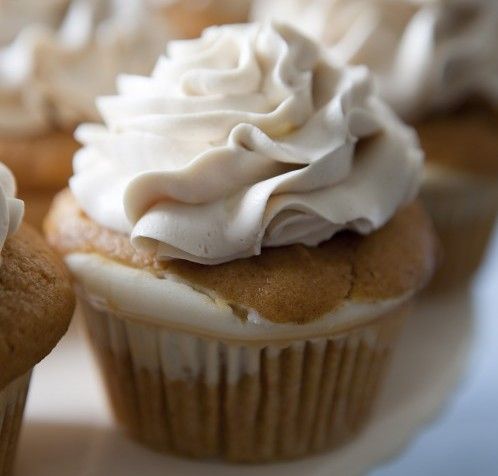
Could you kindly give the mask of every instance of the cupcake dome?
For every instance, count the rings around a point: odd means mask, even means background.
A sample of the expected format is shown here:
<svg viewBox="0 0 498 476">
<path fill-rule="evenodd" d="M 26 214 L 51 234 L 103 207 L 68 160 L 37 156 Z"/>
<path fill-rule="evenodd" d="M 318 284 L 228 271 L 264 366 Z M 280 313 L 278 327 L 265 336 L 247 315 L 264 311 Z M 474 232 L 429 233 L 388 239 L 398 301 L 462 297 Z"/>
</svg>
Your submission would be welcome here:
<svg viewBox="0 0 498 476">
<path fill-rule="evenodd" d="M 14 178 L 10 171 L 0 162 L 0 335 L 2 344 L 0 346 L 0 390 L 8 383 L 29 370 L 50 351 L 66 330 L 74 307 L 74 299 L 69 282 L 67 273 L 57 256 L 51 251 L 38 234 L 25 225 L 21 225 L 24 209 L 23 202 L 15 197 L 16 189 Z"/>
</svg>

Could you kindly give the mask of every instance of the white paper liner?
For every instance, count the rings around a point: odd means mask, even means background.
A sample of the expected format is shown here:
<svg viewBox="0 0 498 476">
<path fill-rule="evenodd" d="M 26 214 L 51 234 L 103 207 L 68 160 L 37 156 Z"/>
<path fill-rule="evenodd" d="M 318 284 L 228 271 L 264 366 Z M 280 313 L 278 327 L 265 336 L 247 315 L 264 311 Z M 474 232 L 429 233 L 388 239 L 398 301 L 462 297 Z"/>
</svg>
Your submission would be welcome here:
<svg viewBox="0 0 498 476">
<path fill-rule="evenodd" d="M 335 447 L 353 436 L 367 420 L 404 314 L 404 309 L 378 318 L 371 322 L 342 333 L 309 340 L 296 340 L 285 343 L 233 343 L 169 330 L 167 325 L 156 325 L 144 320 L 131 319 L 108 310 L 97 309 L 86 303 L 85 314 L 90 336 L 102 368 L 104 379 L 117 418 L 135 438 L 155 449 L 198 458 L 219 457 L 233 461 L 256 462 L 294 458 Z"/>
<path fill-rule="evenodd" d="M 0 391 L 0 475 L 5 476 L 11 474 L 18 439 L 20 431 L 26 398 L 29 386 L 31 371 L 7 385 L 4 389 Z"/>
</svg>

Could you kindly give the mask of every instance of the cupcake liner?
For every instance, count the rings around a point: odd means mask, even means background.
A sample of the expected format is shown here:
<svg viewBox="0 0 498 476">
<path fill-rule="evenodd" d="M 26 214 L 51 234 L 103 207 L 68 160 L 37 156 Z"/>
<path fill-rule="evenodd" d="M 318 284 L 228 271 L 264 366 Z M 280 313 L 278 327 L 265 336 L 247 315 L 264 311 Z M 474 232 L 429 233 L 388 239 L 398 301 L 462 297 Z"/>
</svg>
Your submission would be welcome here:
<svg viewBox="0 0 498 476">
<path fill-rule="evenodd" d="M 493 234 L 498 213 L 498 183 L 484 182 L 477 187 L 475 184 L 467 188 L 449 189 L 437 191 L 422 191 L 422 199 L 432 218 L 441 243 L 442 253 L 441 264 L 426 292 L 430 294 L 443 293 L 468 283 L 479 268 L 484 258 Z"/>
<path fill-rule="evenodd" d="M 346 331 L 312 339 L 263 344 L 230 342 L 174 331 L 141 318 L 127 316 L 87 303 L 83 305 L 86 324 L 101 367 L 114 412 L 118 420 L 135 439 L 157 450 L 197 458 L 217 457 L 236 462 L 260 462 L 294 458 L 329 449 L 342 444 L 357 433 L 367 421 L 405 312 L 400 309 Z"/>
<path fill-rule="evenodd" d="M 31 372 L 28 373 L 18 378 L 6 386 L 0 393 L 0 475 L 5 476 L 11 474 L 16 451 L 17 443 L 20 432 L 25 403 L 29 386 Z"/>
</svg>

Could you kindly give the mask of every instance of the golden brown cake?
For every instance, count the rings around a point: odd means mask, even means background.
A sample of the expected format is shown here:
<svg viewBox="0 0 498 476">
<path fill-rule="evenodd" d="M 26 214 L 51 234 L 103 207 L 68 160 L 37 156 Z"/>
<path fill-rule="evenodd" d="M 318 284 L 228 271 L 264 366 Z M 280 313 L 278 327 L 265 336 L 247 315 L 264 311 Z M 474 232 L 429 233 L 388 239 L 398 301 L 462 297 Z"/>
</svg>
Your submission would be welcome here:
<svg viewBox="0 0 498 476">
<path fill-rule="evenodd" d="M 49 353 L 66 331 L 74 308 L 74 297 L 65 268 L 53 251 L 49 249 L 37 232 L 25 224 L 14 236 L 8 239 L 2 251 L 2 264 L 0 268 L 0 333 L 1 337 L 0 354 L 0 388 L 4 388 L 7 383 L 24 374 Z"/>
<path fill-rule="evenodd" d="M 305 324 L 342 307 L 345 301 L 352 299 L 363 302 L 374 302 L 392 299 L 423 286 L 425 280 L 432 272 L 436 253 L 432 224 L 419 204 L 412 204 L 399 213 L 383 228 L 367 237 L 347 232 L 339 235 L 317 247 L 298 245 L 264 249 L 261 255 L 247 259 L 242 259 L 214 266 L 208 266 L 183 260 L 159 261 L 154 254 L 134 250 L 127 236 L 105 228 L 91 220 L 79 207 L 70 191 L 66 190 L 58 195 L 45 222 L 45 232 L 50 243 L 62 256 L 75 253 L 94 254 L 128 267 L 146 271 L 159 279 L 168 272 L 191 284 L 193 288 L 214 294 L 234 308 L 255 310 L 271 322 Z M 247 319 L 247 313 L 241 312 L 238 318 Z"/>
<path fill-rule="evenodd" d="M 37 233 L 28 225 L 23 225 L 18 229 L 22 216 L 23 207 L 21 201 L 15 198 L 15 186 L 13 178 L 8 169 L 0 163 L 0 428 L 0 475 L 5 476 L 11 473 L 31 372 L 34 366 L 49 353 L 66 331 L 74 309 L 75 301 L 68 274 L 60 260 Z"/>
</svg>

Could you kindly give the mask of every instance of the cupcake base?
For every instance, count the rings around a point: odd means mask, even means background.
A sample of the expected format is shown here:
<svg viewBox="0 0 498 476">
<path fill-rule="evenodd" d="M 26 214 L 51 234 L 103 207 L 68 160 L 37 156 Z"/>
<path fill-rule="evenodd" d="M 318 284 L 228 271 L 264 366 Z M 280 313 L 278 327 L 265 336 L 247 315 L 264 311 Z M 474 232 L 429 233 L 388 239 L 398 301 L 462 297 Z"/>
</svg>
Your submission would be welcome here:
<svg viewBox="0 0 498 476">
<path fill-rule="evenodd" d="M 0 391 L 0 475 L 5 476 L 10 475 L 12 471 L 21 426 L 25 403 L 28 391 L 31 371 L 13 381 Z"/>
<path fill-rule="evenodd" d="M 440 266 L 426 291 L 427 294 L 442 294 L 463 286 L 467 285 L 478 270 L 485 256 L 492 237 L 498 215 L 498 183 L 491 183 L 484 182 L 477 190 L 475 183 L 464 189 L 434 191 L 422 190 L 422 198 L 434 222 L 435 228 L 440 240 L 442 250 L 442 254 Z"/>
<path fill-rule="evenodd" d="M 84 306 L 87 327 L 100 364 L 115 415 L 133 438 L 156 450 L 194 458 L 220 458 L 235 462 L 266 462 L 296 458 L 334 448 L 353 437 L 367 422 L 396 337 L 405 313 L 404 308 L 353 328 L 314 339 L 264 344 L 227 342 L 211 338 L 182 333 L 139 319 L 119 315 L 106 309 L 97 309 L 86 302 Z"/>
</svg>

